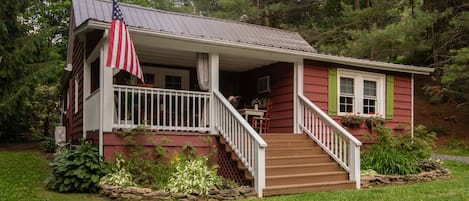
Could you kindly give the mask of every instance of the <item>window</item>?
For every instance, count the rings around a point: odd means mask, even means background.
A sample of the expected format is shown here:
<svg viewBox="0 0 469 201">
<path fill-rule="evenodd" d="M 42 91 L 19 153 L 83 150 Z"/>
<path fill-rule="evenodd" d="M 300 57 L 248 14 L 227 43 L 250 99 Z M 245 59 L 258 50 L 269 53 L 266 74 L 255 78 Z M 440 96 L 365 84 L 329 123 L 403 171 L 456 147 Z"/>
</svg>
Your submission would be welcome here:
<svg viewBox="0 0 469 201">
<path fill-rule="evenodd" d="M 383 74 L 370 73 L 366 72 L 349 70 L 342 69 L 338 69 L 337 73 L 338 75 L 338 85 L 339 87 L 338 91 L 339 95 L 338 97 L 339 115 L 343 115 L 350 113 L 368 115 L 384 115 L 385 109 L 385 95 L 384 91 L 385 83 L 385 75 Z"/>
<path fill-rule="evenodd" d="M 270 92 L 270 76 L 262 76 L 264 77 L 260 77 L 257 81 L 257 91 L 260 95 L 260 93 Z"/>
<path fill-rule="evenodd" d="M 94 92 L 95 90 L 99 89 L 100 82 L 99 77 L 100 79 L 100 61 L 99 56 L 95 61 L 91 63 L 90 68 L 91 66 L 90 74 L 91 72 L 90 87 L 90 94 Z"/>
<path fill-rule="evenodd" d="M 181 76 L 171 76 L 167 75 L 166 77 L 165 75 L 165 85 L 167 89 L 182 89 L 182 80 Z"/>
</svg>

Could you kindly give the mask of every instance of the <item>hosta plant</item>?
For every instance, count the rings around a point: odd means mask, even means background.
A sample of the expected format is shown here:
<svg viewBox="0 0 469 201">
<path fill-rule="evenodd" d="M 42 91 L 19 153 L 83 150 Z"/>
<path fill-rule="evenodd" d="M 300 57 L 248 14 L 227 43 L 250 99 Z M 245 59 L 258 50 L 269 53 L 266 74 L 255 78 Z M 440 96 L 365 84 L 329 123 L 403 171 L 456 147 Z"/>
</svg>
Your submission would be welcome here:
<svg viewBox="0 0 469 201">
<path fill-rule="evenodd" d="M 106 171 L 106 167 L 104 163 L 100 161 L 100 159 L 97 148 L 90 143 L 83 141 L 81 145 L 76 150 L 66 151 L 55 158 L 53 162 L 50 164 L 52 168 L 52 174 L 46 179 L 46 186 L 48 189 L 57 190 L 60 192 L 91 192 L 97 190 L 97 185 L 101 177 L 105 175 Z"/>
<path fill-rule="evenodd" d="M 216 173 L 216 166 L 210 167 L 207 165 L 208 157 L 198 157 L 194 159 L 185 160 L 181 160 L 175 163 L 175 171 L 171 175 L 167 187 L 169 191 L 174 193 L 181 192 L 186 194 L 197 193 L 201 195 L 208 195 L 209 189 L 213 187 L 222 185 L 222 179 Z"/>
<path fill-rule="evenodd" d="M 119 186 L 123 187 L 132 186 L 136 186 L 136 185 L 130 172 L 122 166 L 126 162 L 124 158 L 120 155 L 119 154 L 116 158 L 116 162 L 115 167 L 111 168 L 111 172 L 107 174 L 100 180 L 99 185 L 104 185 Z"/>
</svg>

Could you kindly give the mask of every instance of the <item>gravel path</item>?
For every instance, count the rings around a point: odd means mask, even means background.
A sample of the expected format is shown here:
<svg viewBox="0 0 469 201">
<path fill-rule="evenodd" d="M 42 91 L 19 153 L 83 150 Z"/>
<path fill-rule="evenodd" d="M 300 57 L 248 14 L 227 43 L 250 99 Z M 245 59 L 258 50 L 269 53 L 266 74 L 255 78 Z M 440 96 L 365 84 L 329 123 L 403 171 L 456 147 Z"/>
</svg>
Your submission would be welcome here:
<svg viewBox="0 0 469 201">
<path fill-rule="evenodd" d="M 432 156 L 431 157 L 435 159 L 446 160 L 451 160 L 467 163 L 469 163 L 469 157 L 459 156 L 444 155 L 440 154 L 432 154 Z"/>
</svg>

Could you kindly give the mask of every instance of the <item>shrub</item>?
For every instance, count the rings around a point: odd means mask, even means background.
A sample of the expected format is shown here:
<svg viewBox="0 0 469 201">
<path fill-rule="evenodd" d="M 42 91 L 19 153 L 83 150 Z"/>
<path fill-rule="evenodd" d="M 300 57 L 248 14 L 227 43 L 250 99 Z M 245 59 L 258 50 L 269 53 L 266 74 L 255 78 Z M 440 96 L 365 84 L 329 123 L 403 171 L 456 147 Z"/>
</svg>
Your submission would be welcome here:
<svg viewBox="0 0 469 201">
<path fill-rule="evenodd" d="M 374 149 L 371 151 L 366 153 L 361 161 L 363 169 L 371 169 L 381 174 L 391 175 L 395 174 L 404 175 L 418 173 L 419 171 L 419 164 L 409 156 L 397 150 L 393 149 Z"/>
<path fill-rule="evenodd" d="M 122 166 L 122 164 L 125 164 L 125 159 L 121 156 L 123 155 L 118 155 L 116 158 L 116 164 L 111 169 L 111 173 L 109 173 L 102 178 L 101 179 L 99 183 L 99 185 L 108 185 L 125 187 L 130 186 L 136 186 L 136 184 L 133 180 L 133 178 L 129 171 Z"/>
<path fill-rule="evenodd" d="M 433 132 L 428 132 L 425 126 L 420 125 L 415 127 L 413 139 L 410 134 L 393 139 L 391 136 L 391 129 L 387 128 L 382 125 L 378 125 L 373 129 L 378 133 L 377 142 L 373 145 L 372 149 L 364 153 L 361 162 L 362 169 L 372 169 L 381 174 L 401 174 L 401 175 L 417 173 L 424 168 L 417 162 L 428 158 L 432 151 L 434 145 L 435 135 Z"/>
<path fill-rule="evenodd" d="M 171 175 L 169 181 L 168 187 L 167 187 L 169 191 L 174 193 L 181 192 L 186 194 L 197 193 L 201 195 L 208 195 L 209 189 L 213 187 L 222 185 L 222 179 L 216 173 L 216 166 L 208 167 L 207 163 L 208 159 L 207 157 L 196 157 L 195 159 L 181 160 L 175 163 L 175 171 Z"/>
<path fill-rule="evenodd" d="M 82 141 L 81 145 L 78 149 L 70 151 L 66 151 L 54 159 L 55 160 L 51 163 L 52 173 L 48 178 L 46 182 L 46 186 L 48 189 L 57 190 L 60 192 L 91 192 L 97 190 L 97 185 L 101 177 L 105 174 L 106 170 L 105 165 L 100 159 L 97 148 L 88 142 Z"/>
<path fill-rule="evenodd" d="M 41 147 L 40 145 L 41 150 L 47 153 L 54 153 L 56 151 L 57 145 L 55 143 L 55 139 L 50 137 L 45 137 L 43 141 L 41 143 Z"/>
</svg>

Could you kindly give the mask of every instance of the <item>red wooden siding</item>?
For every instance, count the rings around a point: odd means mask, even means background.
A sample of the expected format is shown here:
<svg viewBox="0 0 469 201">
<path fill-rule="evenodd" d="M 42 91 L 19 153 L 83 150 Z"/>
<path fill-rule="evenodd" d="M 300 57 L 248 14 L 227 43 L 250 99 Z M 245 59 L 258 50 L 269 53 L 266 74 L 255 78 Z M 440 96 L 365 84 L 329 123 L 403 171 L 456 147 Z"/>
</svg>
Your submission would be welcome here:
<svg viewBox="0 0 469 201">
<path fill-rule="evenodd" d="M 264 76 L 269 75 L 270 77 L 271 93 L 261 95 L 263 96 L 271 98 L 272 102 L 271 121 L 270 132 L 275 133 L 293 132 L 293 63 L 276 63 L 257 69 L 241 73 L 240 80 L 240 92 L 246 105 L 251 103 L 248 100 L 258 97 L 257 90 L 257 79 Z"/>
<path fill-rule="evenodd" d="M 72 61 L 73 70 L 71 75 L 70 79 L 74 80 L 76 76 L 78 80 L 78 86 L 72 86 L 74 87 L 78 87 L 78 111 L 79 112 L 75 113 L 75 97 L 74 88 L 72 88 L 71 98 L 70 99 L 71 107 L 69 111 L 73 112 L 71 123 L 71 131 L 67 135 L 67 140 L 70 140 L 75 143 L 81 139 L 83 135 L 83 59 L 84 47 L 83 43 L 77 37 L 74 42 Z"/>
<path fill-rule="evenodd" d="M 393 129 L 393 134 L 395 135 L 407 133 L 410 129 L 411 115 L 411 78 L 410 74 L 394 74 L 394 99 L 394 118 L 386 121 L 386 127 Z M 338 66 L 334 64 L 305 60 L 304 63 L 304 92 L 305 96 L 325 112 L 328 113 L 328 108 L 327 104 L 328 100 L 328 66 L 331 66 L 343 68 L 347 68 L 347 66 Z M 373 142 L 373 139 L 368 139 L 368 136 L 373 133 L 363 124 L 361 128 L 350 130 L 349 131 L 360 140 L 366 142 Z M 342 117 L 336 116 L 332 116 L 333 119 L 340 123 Z M 378 71 L 371 71 L 373 72 L 385 74 L 390 72 Z"/>
</svg>

